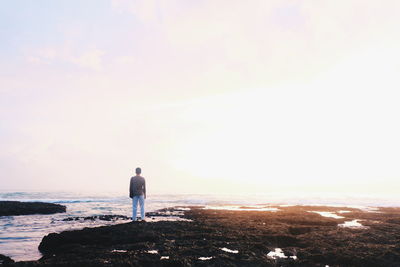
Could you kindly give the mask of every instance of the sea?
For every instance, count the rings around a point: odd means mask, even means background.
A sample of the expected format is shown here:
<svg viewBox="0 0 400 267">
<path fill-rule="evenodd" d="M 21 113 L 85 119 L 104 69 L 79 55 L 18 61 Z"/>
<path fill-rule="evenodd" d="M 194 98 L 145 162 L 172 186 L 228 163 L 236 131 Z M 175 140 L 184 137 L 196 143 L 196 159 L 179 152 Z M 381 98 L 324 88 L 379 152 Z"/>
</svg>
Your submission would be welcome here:
<svg viewBox="0 0 400 267">
<path fill-rule="evenodd" d="M 87 227 L 95 227 L 112 224 L 126 223 L 126 220 L 107 221 L 95 220 L 80 220 L 62 221 L 69 217 L 83 217 L 99 215 L 119 215 L 132 216 L 132 206 L 131 199 L 125 194 L 113 192 L 108 193 L 56 192 L 0 192 L 0 201 L 34 201 L 54 203 L 67 206 L 66 213 L 61 213 L 45 215 L 0 216 L 0 254 L 6 255 L 17 261 L 37 260 L 42 256 L 38 249 L 39 244 L 44 236 L 50 233 L 57 233 L 68 230 L 75 230 Z M 356 207 L 400 207 L 400 196 L 374 195 L 339 194 L 325 193 L 312 194 L 275 193 L 265 194 L 158 194 L 148 195 L 146 201 L 146 211 L 154 211 L 164 208 L 178 206 L 201 206 L 242 205 L 259 205 L 263 204 L 280 205 L 319 205 Z"/>
</svg>

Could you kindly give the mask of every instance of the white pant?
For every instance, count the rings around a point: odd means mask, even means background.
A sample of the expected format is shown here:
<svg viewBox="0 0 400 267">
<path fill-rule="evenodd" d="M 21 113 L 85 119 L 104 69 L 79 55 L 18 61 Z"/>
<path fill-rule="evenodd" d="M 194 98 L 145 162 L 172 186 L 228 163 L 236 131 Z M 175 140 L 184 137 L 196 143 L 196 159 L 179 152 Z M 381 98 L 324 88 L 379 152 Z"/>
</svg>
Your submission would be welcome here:
<svg viewBox="0 0 400 267">
<path fill-rule="evenodd" d="M 141 215 L 141 219 L 144 220 L 145 218 L 144 200 L 144 196 L 142 195 L 138 196 L 134 196 L 132 200 L 133 207 L 133 211 L 132 220 L 135 221 L 136 221 L 137 209 L 138 202 L 139 202 L 141 210 L 140 211 Z"/>
</svg>

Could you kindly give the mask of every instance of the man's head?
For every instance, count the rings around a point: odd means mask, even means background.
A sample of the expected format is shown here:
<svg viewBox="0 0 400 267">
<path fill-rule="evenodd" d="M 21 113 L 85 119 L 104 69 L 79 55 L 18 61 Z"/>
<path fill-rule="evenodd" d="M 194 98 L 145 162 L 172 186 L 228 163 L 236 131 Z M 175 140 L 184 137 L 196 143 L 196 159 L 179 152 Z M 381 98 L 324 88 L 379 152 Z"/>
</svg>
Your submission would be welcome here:
<svg viewBox="0 0 400 267">
<path fill-rule="evenodd" d="M 137 175 L 140 175 L 141 173 L 141 168 L 138 167 L 138 169 L 137 167 L 135 171 Z"/>
</svg>

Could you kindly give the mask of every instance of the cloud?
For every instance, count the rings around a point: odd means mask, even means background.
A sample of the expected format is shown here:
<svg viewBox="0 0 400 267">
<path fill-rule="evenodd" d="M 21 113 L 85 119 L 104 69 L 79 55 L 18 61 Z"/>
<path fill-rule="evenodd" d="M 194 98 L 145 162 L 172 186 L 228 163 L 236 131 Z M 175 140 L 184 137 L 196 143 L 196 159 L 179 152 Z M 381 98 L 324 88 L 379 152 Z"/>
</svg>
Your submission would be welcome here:
<svg viewBox="0 0 400 267">
<path fill-rule="evenodd" d="M 149 22 L 153 21 L 157 19 L 157 12 L 159 1 L 155 0 L 138 1 L 124 0 L 111 0 L 111 4 L 113 9 L 120 13 L 124 13 L 126 12 L 131 13 L 138 17 L 140 20 L 144 21 Z M 176 3 L 171 2 L 170 4 L 174 5 Z"/>
<path fill-rule="evenodd" d="M 358 1 L 329 2 L 301 1 L 252 1 L 248 2 L 238 1 L 146 1 L 112 0 L 115 11 L 131 14 L 152 32 L 149 33 L 158 43 L 158 49 L 166 49 L 165 53 L 175 54 L 177 63 L 184 56 L 188 62 L 195 62 L 207 69 L 217 68 L 217 74 L 227 70 L 232 73 L 240 73 L 247 81 L 252 80 L 258 85 L 264 84 L 268 81 L 284 81 L 290 79 L 311 79 L 347 57 L 349 55 L 361 48 L 379 42 L 383 39 L 391 39 L 400 44 L 399 39 L 394 37 L 392 33 L 400 24 L 394 11 L 400 4 L 396 1 L 388 1 L 383 5 L 375 1 L 362 2 Z"/>
<path fill-rule="evenodd" d="M 74 48 L 66 43 L 59 46 L 52 46 L 35 49 L 32 49 L 27 57 L 27 61 L 32 63 L 39 64 L 43 64 L 47 65 L 54 64 L 65 63 L 72 64 L 85 69 L 89 69 L 97 71 L 103 69 L 103 58 L 105 51 L 97 48 L 93 48 L 83 49 Z"/>
<path fill-rule="evenodd" d="M 102 58 L 105 52 L 103 50 L 97 49 L 91 49 L 93 50 L 86 51 L 82 54 L 76 57 L 71 57 L 70 60 L 71 62 L 75 63 L 80 66 L 96 70 L 101 70 L 102 68 Z"/>
<path fill-rule="evenodd" d="M 213 174 L 227 178 L 237 175 L 231 166 L 254 165 L 250 172 L 261 180 L 280 175 L 290 181 L 301 176 L 306 180 L 312 175 L 316 179 L 344 177 L 358 181 L 369 176 L 369 183 L 378 176 L 391 177 L 399 176 L 396 168 L 399 158 L 394 154 L 400 147 L 397 141 L 400 131 L 394 122 L 399 111 L 398 103 L 399 37 L 398 2 L 354 1 L 202 1 L 112 0 L 112 7 L 95 8 L 89 13 L 83 12 L 78 19 L 67 13 L 62 24 L 26 45 L 23 55 L 29 64 L 18 62 L 18 55 L 0 62 L 2 86 L 0 90 L 2 128 L 9 132 L 0 141 L 7 145 L 0 155 L 7 159 L 6 164 L 21 173 L 27 183 L 34 179 L 44 184 L 55 176 L 64 180 L 60 187 L 77 187 L 84 176 L 89 185 L 95 178 L 106 188 L 124 188 L 126 172 L 135 164 L 142 164 L 159 188 L 169 184 L 183 184 L 194 191 L 191 183 L 177 183 L 192 176 L 203 176 L 204 165 L 213 166 Z M 17 168 L 22 161 L 25 168 Z"/>
</svg>

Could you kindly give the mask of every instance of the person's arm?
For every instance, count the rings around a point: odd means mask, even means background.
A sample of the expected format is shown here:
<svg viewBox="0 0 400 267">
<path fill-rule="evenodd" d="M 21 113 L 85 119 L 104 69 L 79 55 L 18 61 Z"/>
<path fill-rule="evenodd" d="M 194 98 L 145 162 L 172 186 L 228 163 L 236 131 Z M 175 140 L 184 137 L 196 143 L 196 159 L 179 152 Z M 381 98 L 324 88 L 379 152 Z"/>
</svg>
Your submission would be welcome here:
<svg viewBox="0 0 400 267">
<path fill-rule="evenodd" d="M 144 179 L 143 190 L 145 200 L 146 198 L 146 183 Z"/>
<path fill-rule="evenodd" d="M 132 181 L 132 177 L 130 181 L 129 193 L 129 197 L 132 198 L 133 197 L 132 194 L 133 188 Z"/>
</svg>

